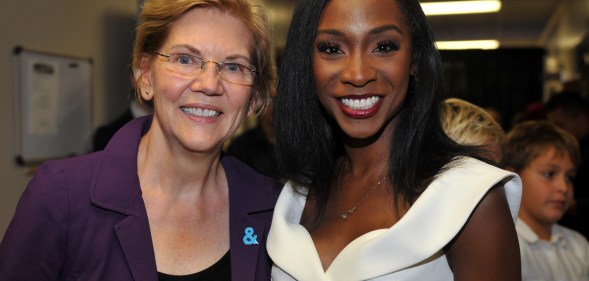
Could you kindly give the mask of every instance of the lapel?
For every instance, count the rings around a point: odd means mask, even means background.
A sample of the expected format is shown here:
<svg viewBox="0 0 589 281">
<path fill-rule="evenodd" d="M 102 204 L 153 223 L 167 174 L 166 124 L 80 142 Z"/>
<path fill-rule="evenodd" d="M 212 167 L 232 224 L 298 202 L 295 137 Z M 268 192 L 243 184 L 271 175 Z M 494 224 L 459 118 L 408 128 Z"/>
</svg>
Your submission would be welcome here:
<svg viewBox="0 0 589 281">
<path fill-rule="evenodd" d="M 232 280 L 255 280 L 269 274 L 270 264 L 265 247 L 267 234 L 269 230 L 273 208 L 279 192 L 278 188 L 272 188 L 273 183 L 231 157 L 222 157 L 222 162 L 228 182 L 229 188 L 230 220 L 230 241 Z"/>
<path fill-rule="evenodd" d="M 115 134 L 105 149 L 102 162 L 93 182 L 91 201 L 97 206 L 128 216 L 115 225 L 113 230 L 116 234 L 126 261 L 133 276 L 136 281 L 157 281 L 155 258 L 146 210 L 142 199 L 137 172 L 137 161 L 138 145 L 143 134 L 148 130 L 151 123 L 151 117 L 141 117 L 132 121 Z"/>
<path fill-rule="evenodd" d="M 91 200 L 96 206 L 126 215 L 128 216 L 113 227 L 130 270 L 136 281 L 157 281 L 155 258 L 146 210 L 143 202 L 137 174 L 137 157 L 138 147 L 141 137 L 151 126 L 151 117 L 140 117 L 130 122 L 115 135 L 104 150 L 104 157 L 93 182 Z M 223 156 L 221 160 L 226 174 L 229 188 L 231 272 L 233 280 L 255 280 L 265 276 L 269 276 L 270 262 L 265 249 L 266 237 L 269 230 L 273 208 L 280 191 L 279 186 L 272 188 L 274 183 L 233 158 Z M 258 244 L 252 243 L 254 239 Z"/>
<path fill-rule="evenodd" d="M 157 281 L 157 274 L 152 242 L 148 226 L 144 223 L 138 220 L 133 216 L 129 216 L 114 227 L 117 237 L 132 275 L 136 281 Z"/>
<path fill-rule="evenodd" d="M 264 241 L 265 241 L 266 225 L 256 220 L 245 213 L 235 214 L 230 218 L 230 228 L 231 234 L 230 241 L 232 280 L 256 280 L 256 271 L 258 267 L 263 266 L 258 264 L 260 253 L 261 251 L 265 252 Z M 253 239 L 259 244 L 253 244 Z M 248 245 L 243 242 L 248 240 Z M 248 230 L 248 234 L 244 233 Z"/>
</svg>

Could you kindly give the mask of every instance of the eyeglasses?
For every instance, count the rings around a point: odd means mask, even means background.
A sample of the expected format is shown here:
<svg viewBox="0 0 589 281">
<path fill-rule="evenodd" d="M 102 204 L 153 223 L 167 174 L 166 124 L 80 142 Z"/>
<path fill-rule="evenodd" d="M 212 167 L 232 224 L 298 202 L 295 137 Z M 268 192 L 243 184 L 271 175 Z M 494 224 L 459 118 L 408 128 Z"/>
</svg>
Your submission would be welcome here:
<svg viewBox="0 0 589 281">
<path fill-rule="evenodd" d="M 239 63 L 228 61 L 218 62 L 210 60 L 203 60 L 192 55 L 184 54 L 173 54 L 167 55 L 156 52 L 153 52 L 164 59 L 166 68 L 171 72 L 183 75 L 200 75 L 203 71 L 208 63 L 213 63 L 216 65 L 216 69 L 222 79 L 228 82 L 241 85 L 252 86 L 254 81 L 256 69 L 253 65 L 245 66 Z"/>
</svg>

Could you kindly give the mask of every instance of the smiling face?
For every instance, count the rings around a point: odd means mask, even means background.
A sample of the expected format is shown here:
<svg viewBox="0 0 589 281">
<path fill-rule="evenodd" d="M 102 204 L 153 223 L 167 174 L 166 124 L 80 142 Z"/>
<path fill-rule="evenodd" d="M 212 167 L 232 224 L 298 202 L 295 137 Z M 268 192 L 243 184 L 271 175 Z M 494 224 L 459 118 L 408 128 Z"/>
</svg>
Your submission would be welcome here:
<svg viewBox="0 0 589 281">
<path fill-rule="evenodd" d="M 345 134 L 351 138 L 362 139 L 372 137 L 388 125 L 400 110 L 407 93 L 411 67 L 411 35 L 404 16 L 395 0 L 335 0 L 327 3 L 324 9 L 317 28 L 317 35 L 315 39 L 313 61 L 314 77 L 320 101 L 326 110 L 337 122 Z"/>
<path fill-rule="evenodd" d="M 220 77 L 213 62 L 206 63 L 205 69 L 198 75 L 184 75 L 171 72 L 166 66 L 167 62 L 164 57 L 157 56 L 151 65 L 146 67 L 141 79 L 143 86 L 142 96 L 147 100 L 154 99 L 154 120 L 149 133 L 161 132 L 172 147 L 178 146 L 190 151 L 199 152 L 220 151 L 224 142 L 230 138 L 247 114 L 251 105 L 252 87 L 230 83 Z M 157 52 L 167 55 L 177 55 L 184 54 L 193 56 L 203 60 L 220 62 L 231 61 L 246 65 L 250 64 L 250 47 L 252 43 L 250 32 L 240 20 L 232 15 L 209 8 L 196 8 L 186 13 L 172 25 L 167 40 Z"/>
<path fill-rule="evenodd" d="M 573 198 L 573 186 L 572 182 L 576 171 L 575 167 L 568 153 L 564 152 L 560 154 L 553 146 L 546 149 L 518 173 L 522 179 L 523 187 L 523 192 L 521 208 L 518 216 L 534 229 L 536 227 L 549 228 L 561 218 L 572 202 Z"/>
</svg>

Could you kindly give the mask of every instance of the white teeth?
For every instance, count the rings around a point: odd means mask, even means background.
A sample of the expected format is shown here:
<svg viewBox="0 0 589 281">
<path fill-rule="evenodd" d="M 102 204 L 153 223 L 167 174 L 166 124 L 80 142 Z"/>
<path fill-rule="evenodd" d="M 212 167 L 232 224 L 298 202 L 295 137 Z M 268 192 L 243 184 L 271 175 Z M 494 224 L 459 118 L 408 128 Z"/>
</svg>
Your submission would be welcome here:
<svg viewBox="0 0 589 281">
<path fill-rule="evenodd" d="M 374 106 L 380 99 L 380 97 L 376 96 L 371 96 L 373 97 L 362 99 L 351 99 L 345 98 L 341 99 L 342 103 L 346 106 L 352 109 L 357 110 L 363 110 L 368 109 Z"/>
<path fill-rule="evenodd" d="M 188 114 L 197 116 L 202 117 L 215 117 L 219 115 L 220 113 L 216 111 L 208 109 L 195 108 L 189 107 L 191 108 L 186 107 L 183 107 L 180 109 L 184 112 Z"/>
</svg>

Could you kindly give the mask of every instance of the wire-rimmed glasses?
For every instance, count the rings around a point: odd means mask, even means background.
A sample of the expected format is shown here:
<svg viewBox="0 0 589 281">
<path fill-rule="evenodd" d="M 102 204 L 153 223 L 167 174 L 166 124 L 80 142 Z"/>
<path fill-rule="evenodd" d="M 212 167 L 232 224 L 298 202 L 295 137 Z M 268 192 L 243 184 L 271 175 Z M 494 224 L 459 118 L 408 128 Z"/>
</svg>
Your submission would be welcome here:
<svg viewBox="0 0 589 281">
<path fill-rule="evenodd" d="M 241 85 L 250 86 L 254 85 L 255 72 L 257 71 L 255 67 L 250 65 L 246 66 L 237 62 L 227 61 L 218 62 L 210 60 L 204 60 L 192 55 L 184 54 L 172 54 L 168 55 L 154 52 L 164 60 L 166 68 L 171 72 L 183 75 L 200 75 L 208 63 L 214 63 L 217 71 L 222 79 L 228 82 Z"/>
</svg>

